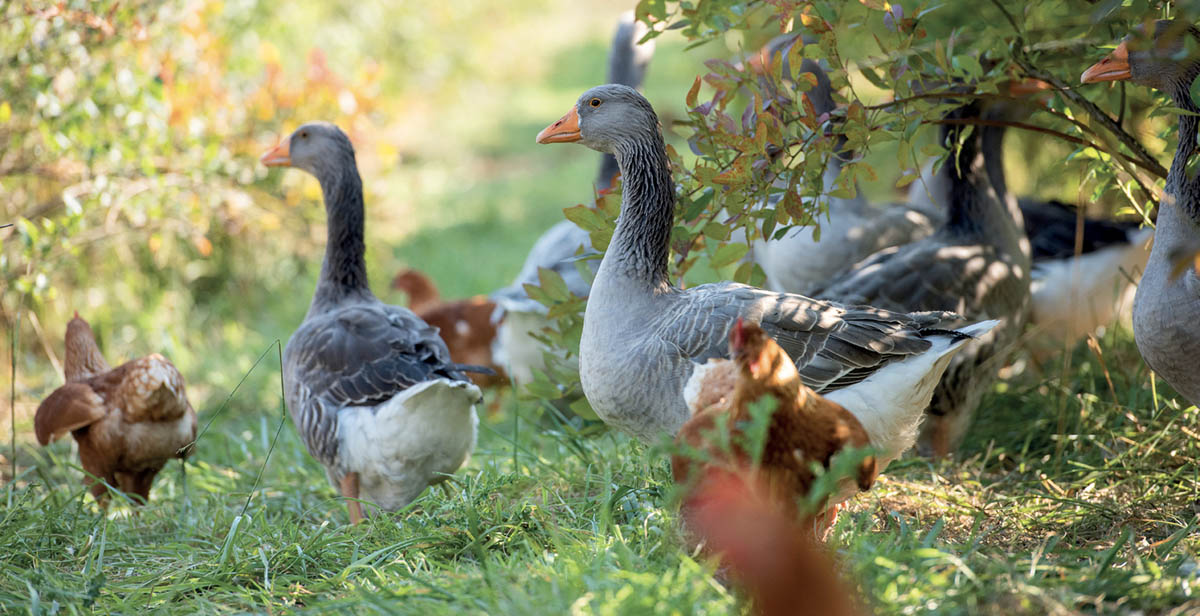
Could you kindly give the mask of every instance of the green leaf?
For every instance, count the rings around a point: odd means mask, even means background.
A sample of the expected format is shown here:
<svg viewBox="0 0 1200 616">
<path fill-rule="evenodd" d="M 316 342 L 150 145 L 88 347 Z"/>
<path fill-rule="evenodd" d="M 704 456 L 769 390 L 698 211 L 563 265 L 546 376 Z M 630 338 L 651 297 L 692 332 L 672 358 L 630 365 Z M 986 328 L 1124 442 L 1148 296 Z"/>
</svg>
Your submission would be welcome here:
<svg viewBox="0 0 1200 616">
<path fill-rule="evenodd" d="M 895 185 L 898 188 L 902 188 L 910 184 L 920 177 L 920 174 L 918 170 L 908 170 L 898 179 Z"/>
<path fill-rule="evenodd" d="M 547 268 L 539 268 L 538 275 L 540 286 L 551 299 L 562 301 L 570 300 L 572 296 L 564 280 L 558 272 Z"/>
<path fill-rule="evenodd" d="M 720 268 L 736 262 L 741 259 L 747 254 L 749 247 L 743 243 L 730 243 L 720 246 L 714 253 L 710 260 L 710 265 L 714 268 Z"/>
<path fill-rule="evenodd" d="M 577 205 L 572 207 L 563 209 L 564 216 L 585 231 L 599 231 L 608 227 L 605 220 L 601 217 L 593 210 L 583 205 Z"/>
<path fill-rule="evenodd" d="M 1190 100 L 1191 100 L 1193 104 L 1200 105 L 1200 76 L 1197 76 L 1193 81 L 1189 89 Z"/>
<path fill-rule="evenodd" d="M 714 221 L 710 221 L 703 228 L 702 233 L 707 237 L 711 239 L 722 241 L 728 240 L 730 236 L 730 230 L 727 225 Z"/>
</svg>

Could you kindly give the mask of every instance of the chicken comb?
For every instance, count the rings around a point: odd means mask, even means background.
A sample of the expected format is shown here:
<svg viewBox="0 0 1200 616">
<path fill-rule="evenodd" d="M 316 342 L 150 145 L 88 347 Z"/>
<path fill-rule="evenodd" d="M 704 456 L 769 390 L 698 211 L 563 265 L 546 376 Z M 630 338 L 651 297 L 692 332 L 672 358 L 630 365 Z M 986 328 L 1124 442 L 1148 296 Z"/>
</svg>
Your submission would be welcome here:
<svg viewBox="0 0 1200 616">
<path fill-rule="evenodd" d="M 739 316 L 730 332 L 730 342 L 732 349 L 739 350 L 744 347 L 746 340 L 744 328 L 744 322 L 743 318 Z"/>
</svg>

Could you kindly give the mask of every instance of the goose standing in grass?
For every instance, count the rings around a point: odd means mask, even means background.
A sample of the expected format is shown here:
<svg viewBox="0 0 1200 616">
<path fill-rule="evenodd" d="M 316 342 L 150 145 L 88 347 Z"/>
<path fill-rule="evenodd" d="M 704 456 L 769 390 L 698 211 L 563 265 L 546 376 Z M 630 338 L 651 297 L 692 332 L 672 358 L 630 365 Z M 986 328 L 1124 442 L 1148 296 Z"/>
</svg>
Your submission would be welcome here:
<svg viewBox="0 0 1200 616">
<path fill-rule="evenodd" d="M 368 287 L 364 254 L 364 214 L 362 186 L 351 141 L 338 127 L 327 123 L 304 124 L 262 158 L 264 165 L 297 167 L 319 179 L 326 208 L 328 237 L 323 265 L 308 313 L 285 347 L 283 371 L 287 405 L 296 426 L 311 455 L 324 465 L 329 481 L 347 500 L 351 522 L 356 523 L 364 518 L 360 498 L 391 512 L 410 503 L 430 484 L 439 482 L 466 462 L 476 443 L 477 416 L 474 407 L 481 399 L 481 391 L 462 374 L 462 366 L 451 363 L 448 349 L 435 330 L 407 309 L 381 303 Z"/>
<path fill-rule="evenodd" d="M 493 356 L 498 364 L 504 367 L 518 386 L 532 382 L 534 371 L 543 369 L 545 346 L 531 335 L 549 326 L 548 308 L 527 294 L 525 284 L 539 285 L 539 268 L 551 269 L 561 276 L 572 294 L 586 298 L 590 291 L 590 280 L 579 271 L 577 262 L 599 254 L 591 245 L 590 234 L 569 220 L 563 220 L 550 228 L 536 241 L 513 283 L 492 293 L 489 298 L 498 305 L 492 320 L 498 322 L 496 339 L 492 347 Z M 642 84 L 655 47 L 654 41 L 638 44 L 648 31 L 646 25 L 635 19 L 631 11 L 622 14 L 611 44 L 608 61 L 608 82 L 637 88 Z M 602 158 L 595 185 L 596 191 L 605 192 L 611 189 L 619 170 L 615 157 L 606 153 Z M 588 266 L 594 275 L 596 260 L 589 260 Z"/>
<path fill-rule="evenodd" d="M 1030 248 L 1015 200 L 998 195 L 986 174 L 981 148 L 981 129 L 952 124 L 943 127 L 943 139 L 950 149 L 962 139 L 956 155 L 946 163 L 950 181 L 948 218 L 936 233 L 918 242 L 880 251 L 837 277 L 815 295 L 826 300 L 879 306 L 891 310 L 952 310 L 969 320 L 1000 319 L 1002 323 L 954 358 L 933 395 L 929 411 L 933 418 L 922 434 L 923 448 L 939 456 L 950 454 L 961 439 L 985 390 L 991 385 L 1027 320 L 1030 300 Z M 979 103 L 971 103 L 950 114 L 960 120 L 979 117 Z"/>
<path fill-rule="evenodd" d="M 1160 202 L 1153 245 L 1135 297 L 1133 319 L 1135 341 L 1145 362 L 1191 404 L 1200 406 L 1200 371 L 1196 366 L 1200 351 L 1200 279 L 1195 267 L 1177 268 L 1176 264 L 1185 258 L 1189 264 L 1200 236 L 1200 175 L 1188 167 L 1194 160 L 1200 123 L 1200 107 L 1191 95 L 1192 84 L 1200 74 L 1200 60 L 1195 51 L 1200 40 L 1200 29 L 1182 20 L 1156 22 L 1152 34 L 1138 32 L 1127 37 L 1108 56 L 1085 71 L 1081 77 L 1082 83 L 1127 80 L 1135 84 L 1154 88 L 1170 96 L 1174 105 L 1180 109 L 1177 147 Z"/>
<path fill-rule="evenodd" d="M 815 226 L 800 226 L 789 229 L 776 237 L 757 240 L 753 246 L 753 258 L 765 272 L 767 288 L 780 292 L 806 294 L 849 266 L 882 249 L 915 241 L 932 233 L 937 224 L 928 213 L 903 204 L 873 208 L 855 185 L 855 196 L 849 198 L 827 197 L 827 219 L 819 221 L 821 241 L 814 238 Z M 788 51 L 793 44 L 800 44 L 800 35 L 793 34 L 777 37 L 759 53 L 751 64 L 769 80 L 773 63 L 782 63 L 782 75 L 789 76 Z M 816 79 L 816 85 L 804 95 L 810 98 L 818 117 L 836 110 L 832 86 L 826 73 L 817 62 L 804 58 L 800 71 L 811 73 Z M 832 191 L 845 163 L 854 154 L 844 149 L 845 138 L 840 138 L 826 165 L 823 175 L 824 192 Z M 795 105 L 768 82 L 767 90 L 773 93 L 773 105 Z M 768 198 L 768 207 L 775 207 L 782 198 L 782 193 Z"/>
<path fill-rule="evenodd" d="M 939 328 L 954 316 L 944 312 L 907 314 L 866 307 L 850 307 L 728 282 L 702 285 L 685 290 L 670 285 L 667 269 L 670 231 L 674 223 L 675 189 L 658 119 L 648 101 L 634 89 L 619 85 L 604 85 L 587 90 L 565 116 L 539 133 L 537 143 L 577 142 L 617 158 L 623 179 L 623 199 L 616 229 L 593 284 L 586 310 L 580 349 L 581 385 L 592 407 L 604 421 L 644 441 L 655 442 L 665 435 L 674 435 L 690 416 L 685 391 L 691 378 L 703 379 L 702 362 L 727 355 L 727 334 L 739 317 L 758 323 L 793 359 L 805 384 L 853 413 L 867 431 L 881 469 L 913 444 L 921 417 L 934 387 L 953 354 L 972 336 L 986 332 L 996 324 L 988 321 L 956 332 Z"/>
</svg>

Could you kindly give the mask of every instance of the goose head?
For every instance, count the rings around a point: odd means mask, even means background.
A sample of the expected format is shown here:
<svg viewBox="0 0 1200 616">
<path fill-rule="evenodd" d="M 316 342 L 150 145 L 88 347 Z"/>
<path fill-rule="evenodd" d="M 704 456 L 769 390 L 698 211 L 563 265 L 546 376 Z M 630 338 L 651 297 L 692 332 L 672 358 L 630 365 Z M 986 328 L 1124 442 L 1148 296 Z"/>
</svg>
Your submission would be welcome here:
<svg viewBox="0 0 1200 616">
<path fill-rule="evenodd" d="M 1200 30 L 1185 21 L 1177 20 L 1158 20 L 1154 24 L 1152 33 L 1148 33 L 1146 28 L 1140 27 L 1124 38 L 1108 56 L 1090 67 L 1081 76 L 1081 83 L 1092 83 L 1127 80 L 1138 85 L 1151 87 L 1167 93 L 1187 92 L 1200 69 Z"/>
<path fill-rule="evenodd" d="M 585 92 L 570 111 L 557 121 L 544 129 L 537 135 L 536 142 L 540 144 L 577 142 L 599 152 L 613 154 L 624 147 L 646 140 L 648 136 L 656 136 L 659 131 L 658 119 L 649 102 L 633 88 L 617 84 L 609 84 L 595 87 Z"/>
<path fill-rule="evenodd" d="M 327 122 L 311 122 L 301 126 L 276 146 L 261 156 L 261 162 L 268 167 L 293 167 L 306 171 L 319 179 L 326 179 L 343 170 L 347 164 L 353 167 L 355 163 L 353 147 L 347 135 L 335 125 Z"/>
</svg>

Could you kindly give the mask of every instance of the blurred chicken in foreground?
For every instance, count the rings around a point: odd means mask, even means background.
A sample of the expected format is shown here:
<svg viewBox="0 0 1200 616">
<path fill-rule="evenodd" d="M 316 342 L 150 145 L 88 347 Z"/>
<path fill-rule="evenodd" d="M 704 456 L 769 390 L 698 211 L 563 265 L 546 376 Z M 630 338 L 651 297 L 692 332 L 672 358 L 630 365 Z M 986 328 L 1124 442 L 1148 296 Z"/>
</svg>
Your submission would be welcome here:
<svg viewBox="0 0 1200 616">
<path fill-rule="evenodd" d="M 731 582 L 749 597 L 753 604 L 753 613 L 762 616 L 863 616 L 868 613 L 857 605 L 848 588 L 838 576 L 832 557 L 772 494 L 772 490 L 741 472 L 713 472 L 691 496 L 690 523 L 694 532 L 704 539 L 709 550 L 720 555 L 722 567 Z"/>
<path fill-rule="evenodd" d="M 108 499 L 106 483 L 146 503 L 154 477 L 170 459 L 187 457 L 196 438 L 197 417 L 187 398 L 182 376 L 170 362 L 159 354 L 152 354 L 111 369 L 97 346 L 91 327 L 77 314 L 68 324 L 65 339 L 65 375 L 67 383 L 53 392 L 39 405 L 33 420 L 38 443 L 44 446 L 70 432 L 78 443 L 81 466 L 91 475 L 84 480 L 96 500 L 104 507 Z"/>
</svg>

